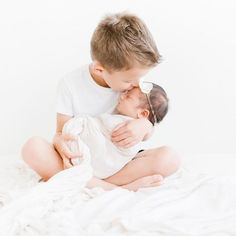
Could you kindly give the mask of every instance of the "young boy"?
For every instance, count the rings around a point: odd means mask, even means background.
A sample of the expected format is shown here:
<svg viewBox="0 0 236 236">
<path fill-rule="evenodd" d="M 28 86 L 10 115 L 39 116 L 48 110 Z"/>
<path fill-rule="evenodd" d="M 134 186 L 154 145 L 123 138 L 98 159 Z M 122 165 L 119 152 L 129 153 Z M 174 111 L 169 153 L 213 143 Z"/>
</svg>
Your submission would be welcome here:
<svg viewBox="0 0 236 236">
<path fill-rule="evenodd" d="M 119 96 L 120 92 L 126 91 L 139 86 L 140 78 L 147 74 L 149 70 L 158 64 L 160 57 L 154 41 L 149 31 L 143 21 L 134 15 L 126 14 L 115 14 L 106 17 L 100 22 L 95 30 L 91 40 L 91 51 L 92 63 L 88 66 L 84 66 L 66 76 L 60 83 L 58 89 L 57 116 L 57 127 L 55 136 L 52 145 L 42 138 L 36 137 L 29 139 L 22 149 L 22 157 L 45 181 L 58 172 L 71 166 L 70 158 L 80 156 L 80 152 L 75 154 L 70 151 L 65 142 L 76 138 L 74 136 L 62 134 L 62 128 L 66 121 L 79 114 L 84 113 L 92 115 L 96 115 L 113 110 Z M 137 156 L 143 158 L 137 158 L 130 162 L 116 174 L 106 179 L 107 182 L 120 186 L 128 184 L 133 182 L 140 183 L 140 187 L 145 187 L 159 185 L 159 181 L 155 177 L 156 173 L 165 176 L 170 175 L 177 170 L 179 163 L 179 159 L 176 153 L 171 149 L 167 147 L 162 147 L 141 152 Z M 125 122 L 117 127 L 112 134 L 112 141 L 118 147 L 128 148 L 149 137 L 153 128 L 151 123 L 146 117 Z"/>
<path fill-rule="evenodd" d="M 82 160 L 86 158 L 90 159 L 90 162 L 93 169 L 93 175 L 100 179 L 104 179 L 113 175 L 123 168 L 129 161 L 131 161 L 141 148 L 139 143 L 129 148 L 119 148 L 114 145 L 110 139 L 112 131 L 119 123 L 133 119 L 148 118 L 153 125 L 159 123 L 165 116 L 168 110 L 168 99 L 164 89 L 157 85 L 150 82 L 148 82 L 152 87 L 150 92 L 146 94 L 141 91 L 140 88 L 134 88 L 120 95 L 118 103 L 113 113 L 111 114 L 106 113 L 93 117 L 89 115 L 78 115 L 65 123 L 62 133 L 72 134 L 80 138 L 75 141 L 71 141 L 67 142 L 69 149 L 73 152 L 81 152 L 83 158 L 72 158 L 71 161 L 73 165 L 79 164 Z"/>
</svg>

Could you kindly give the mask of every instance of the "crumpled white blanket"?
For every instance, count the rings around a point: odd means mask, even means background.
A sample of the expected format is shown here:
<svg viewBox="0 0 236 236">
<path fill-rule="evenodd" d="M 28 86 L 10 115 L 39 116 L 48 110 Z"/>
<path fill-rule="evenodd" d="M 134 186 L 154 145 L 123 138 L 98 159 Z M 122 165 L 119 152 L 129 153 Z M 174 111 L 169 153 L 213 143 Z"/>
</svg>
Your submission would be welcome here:
<svg viewBox="0 0 236 236">
<path fill-rule="evenodd" d="M 18 199 L 13 201 L 2 208 L 0 212 L 0 236 L 52 235 L 65 236 L 83 235 L 81 236 L 120 235 L 157 236 L 161 235 L 176 236 L 232 236 L 236 235 L 236 185 L 235 180 L 226 178 L 218 178 L 200 174 L 194 174 L 185 169 L 182 169 L 172 176 L 167 178 L 162 186 L 156 188 L 142 189 L 136 193 L 120 188 L 110 191 L 105 191 L 99 188 L 91 189 L 87 189 L 85 185 L 92 175 L 92 170 L 89 162 L 83 162 L 82 164 L 61 172 L 56 175 L 46 183 L 40 183 Z"/>
<path fill-rule="evenodd" d="M 119 124 L 132 118 L 126 116 L 113 114 L 105 113 L 95 117 L 85 114 L 81 114 L 71 119 L 64 125 L 63 129 L 63 133 L 67 133 L 72 134 L 79 137 L 77 141 L 71 141 L 67 143 L 72 152 L 76 153 L 85 151 L 87 153 L 89 148 L 91 159 L 91 164 L 93 168 L 93 173 L 95 177 L 102 179 L 106 178 L 114 174 L 123 168 L 128 162 L 132 160 L 140 149 L 140 144 L 138 144 L 129 148 L 119 148 L 112 143 L 111 138 L 111 134 L 113 129 Z M 76 161 L 72 159 L 73 164 L 81 163 L 78 157 Z"/>
</svg>

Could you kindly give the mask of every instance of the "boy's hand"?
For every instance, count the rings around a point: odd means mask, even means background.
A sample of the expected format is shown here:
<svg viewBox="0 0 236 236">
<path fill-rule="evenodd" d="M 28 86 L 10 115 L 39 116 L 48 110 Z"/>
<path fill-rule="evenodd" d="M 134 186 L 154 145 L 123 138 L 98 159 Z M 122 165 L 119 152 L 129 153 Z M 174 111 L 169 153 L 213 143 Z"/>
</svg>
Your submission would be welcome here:
<svg viewBox="0 0 236 236">
<path fill-rule="evenodd" d="M 54 138 L 53 143 L 56 150 L 60 155 L 63 161 L 65 170 L 67 168 L 69 168 L 73 166 L 73 165 L 71 161 L 72 158 L 76 158 L 76 157 L 80 156 L 80 153 L 74 153 L 70 151 L 67 145 L 67 142 L 71 141 L 75 141 L 77 138 L 76 136 L 69 134 L 57 134 Z"/>
<path fill-rule="evenodd" d="M 140 118 L 142 119 L 136 119 L 119 124 L 113 131 L 112 134 L 111 139 L 113 143 L 119 147 L 126 148 L 133 146 L 141 141 L 143 141 L 146 136 L 150 133 L 152 129 L 152 125 L 150 121 L 145 118 Z"/>
<path fill-rule="evenodd" d="M 71 160 L 71 159 L 66 158 L 62 158 L 63 162 L 63 169 L 67 169 L 73 167 Z"/>
</svg>

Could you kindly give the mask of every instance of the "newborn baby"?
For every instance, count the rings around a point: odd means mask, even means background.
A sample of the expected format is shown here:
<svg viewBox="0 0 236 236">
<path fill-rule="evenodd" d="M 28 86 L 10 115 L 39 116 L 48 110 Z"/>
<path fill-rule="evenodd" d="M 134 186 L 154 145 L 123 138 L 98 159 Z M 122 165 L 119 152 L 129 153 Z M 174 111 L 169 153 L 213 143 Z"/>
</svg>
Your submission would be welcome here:
<svg viewBox="0 0 236 236">
<path fill-rule="evenodd" d="M 74 117 L 65 124 L 62 132 L 72 134 L 78 137 L 77 141 L 71 141 L 67 143 L 71 151 L 83 153 L 83 158 L 76 158 L 72 159 L 72 164 L 75 165 L 79 164 L 82 160 L 90 161 L 93 171 L 94 176 L 101 179 L 106 178 L 114 174 L 124 167 L 128 162 L 132 160 L 141 148 L 140 143 L 130 148 L 119 148 L 113 144 L 110 137 L 113 130 L 117 125 L 131 119 L 148 118 L 153 125 L 160 122 L 164 117 L 168 110 L 168 98 L 162 87 L 150 82 L 146 82 L 151 84 L 151 88 L 148 93 L 144 93 L 138 87 L 121 94 L 117 105 L 112 114 L 105 113 L 94 117 L 84 114 Z"/>
</svg>

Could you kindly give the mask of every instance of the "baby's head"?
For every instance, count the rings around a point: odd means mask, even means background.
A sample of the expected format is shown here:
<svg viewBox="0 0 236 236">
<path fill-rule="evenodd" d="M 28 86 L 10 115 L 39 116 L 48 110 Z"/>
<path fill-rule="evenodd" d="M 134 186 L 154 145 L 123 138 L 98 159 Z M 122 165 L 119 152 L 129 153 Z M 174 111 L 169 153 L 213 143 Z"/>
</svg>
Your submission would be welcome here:
<svg viewBox="0 0 236 236">
<path fill-rule="evenodd" d="M 116 107 L 116 112 L 119 114 L 128 116 L 134 118 L 148 118 L 153 125 L 163 120 L 168 111 L 168 100 L 167 95 L 163 88 L 151 82 L 152 88 L 149 93 L 143 93 L 139 87 L 134 88 L 126 92 L 121 94 L 119 101 Z"/>
</svg>

